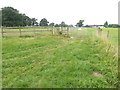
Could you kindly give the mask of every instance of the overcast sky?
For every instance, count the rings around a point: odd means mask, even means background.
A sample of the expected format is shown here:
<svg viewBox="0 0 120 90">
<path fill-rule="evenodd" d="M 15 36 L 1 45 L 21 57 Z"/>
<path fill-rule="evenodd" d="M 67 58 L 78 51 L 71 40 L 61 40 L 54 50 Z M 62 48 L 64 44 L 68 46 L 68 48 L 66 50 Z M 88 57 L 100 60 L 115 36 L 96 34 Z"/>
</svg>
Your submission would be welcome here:
<svg viewBox="0 0 120 90">
<path fill-rule="evenodd" d="M 31 18 L 35 17 L 36 18 L 37 18 L 39 22 L 42 18 L 46 18 L 49 22 L 60 23 L 63 21 L 65 21 L 66 24 L 71 24 L 75 25 L 78 21 L 82 19 L 86 21 L 84 22 L 85 26 L 87 24 L 91 25 L 96 24 L 104 24 L 105 21 L 108 21 L 109 24 L 117 24 L 118 22 L 118 4 L 119 0 L 0 0 L 0 8 L 7 6 L 10 6 L 14 8 L 19 10 L 20 13 L 24 13 Z"/>
</svg>

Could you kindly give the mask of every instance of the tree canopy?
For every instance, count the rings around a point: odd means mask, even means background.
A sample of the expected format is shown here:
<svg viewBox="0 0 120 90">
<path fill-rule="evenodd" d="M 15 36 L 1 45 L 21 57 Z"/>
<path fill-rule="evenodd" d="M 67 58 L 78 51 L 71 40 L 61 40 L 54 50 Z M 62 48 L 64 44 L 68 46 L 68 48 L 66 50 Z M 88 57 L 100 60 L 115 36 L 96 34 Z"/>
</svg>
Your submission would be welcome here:
<svg viewBox="0 0 120 90">
<path fill-rule="evenodd" d="M 60 25 L 59 24 L 55 24 L 55 27 L 60 27 Z"/>
<path fill-rule="evenodd" d="M 11 7 L 4 7 L 6 8 L 2 8 L 2 25 L 5 26 L 18 26 L 22 24 L 22 19 L 21 16 L 22 18 L 21 14 L 19 14 L 18 10 L 15 9 Z"/>
<path fill-rule="evenodd" d="M 120 28 L 120 25 L 116 24 L 109 24 L 108 27 L 111 28 Z"/>
<path fill-rule="evenodd" d="M 32 23 L 33 27 L 34 25 L 38 25 L 37 20 L 36 18 L 33 18 L 31 19 Z"/>
<path fill-rule="evenodd" d="M 104 24 L 104 27 L 108 27 L 108 23 L 107 20 Z"/>
<path fill-rule="evenodd" d="M 83 26 L 83 24 L 84 20 L 79 20 L 79 22 L 75 25 L 79 27 Z"/>
<path fill-rule="evenodd" d="M 50 26 L 54 26 L 54 23 L 53 22 L 48 25 Z"/>
<path fill-rule="evenodd" d="M 18 10 L 13 8 L 14 7 L 5 7 L 3 8 L 2 9 L 2 26 L 28 26 L 35 25 L 36 24 L 36 20 L 38 19 L 32 18 L 32 19 L 27 16 L 24 14 L 19 13 L 19 11 Z"/>
<path fill-rule="evenodd" d="M 49 23 L 46 18 L 45 18 L 41 19 L 41 20 L 39 25 L 42 26 L 48 26 L 48 22 Z"/>
<path fill-rule="evenodd" d="M 66 25 L 64 21 L 62 21 L 60 25 L 61 27 L 65 27 L 68 26 L 67 23 Z"/>
</svg>

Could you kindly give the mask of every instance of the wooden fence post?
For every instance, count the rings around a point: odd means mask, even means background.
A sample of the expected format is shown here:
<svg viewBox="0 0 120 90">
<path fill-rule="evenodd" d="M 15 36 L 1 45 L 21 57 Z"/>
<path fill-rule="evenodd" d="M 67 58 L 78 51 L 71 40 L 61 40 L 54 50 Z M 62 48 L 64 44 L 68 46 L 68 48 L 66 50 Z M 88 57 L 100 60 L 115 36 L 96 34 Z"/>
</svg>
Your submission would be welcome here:
<svg viewBox="0 0 120 90">
<path fill-rule="evenodd" d="M 64 28 L 62 26 L 61 29 L 62 34 L 63 34 Z"/>
<path fill-rule="evenodd" d="M 3 36 L 4 38 L 3 33 L 4 33 L 3 30 L 3 26 L 1 29 L 2 38 Z"/>
<path fill-rule="evenodd" d="M 60 31 L 60 27 L 56 27 L 57 31 L 57 35 Z"/>
<path fill-rule="evenodd" d="M 109 37 L 109 29 L 107 32 L 107 40 Z"/>
<path fill-rule="evenodd" d="M 21 36 L 21 28 L 19 26 L 20 38 Z"/>
<path fill-rule="evenodd" d="M 102 34 L 102 29 L 99 28 L 98 31 L 98 35 L 101 36 Z"/>
<path fill-rule="evenodd" d="M 69 27 L 67 27 L 67 33 L 69 36 Z"/>
<path fill-rule="evenodd" d="M 61 30 L 61 27 L 59 27 L 58 32 L 62 31 Z"/>
<path fill-rule="evenodd" d="M 54 35 L 54 25 L 52 28 L 52 35 Z"/>
<path fill-rule="evenodd" d="M 34 28 L 33 32 L 34 30 L 34 36 L 36 36 L 36 30 L 35 32 L 36 28 Z"/>
</svg>

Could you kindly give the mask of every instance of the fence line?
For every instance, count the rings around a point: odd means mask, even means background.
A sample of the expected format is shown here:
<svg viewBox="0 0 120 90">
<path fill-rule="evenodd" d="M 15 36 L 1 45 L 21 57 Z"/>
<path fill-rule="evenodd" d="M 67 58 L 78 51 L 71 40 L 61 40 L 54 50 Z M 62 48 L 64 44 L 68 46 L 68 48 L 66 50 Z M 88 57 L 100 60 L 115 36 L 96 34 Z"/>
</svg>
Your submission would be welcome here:
<svg viewBox="0 0 120 90">
<path fill-rule="evenodd" d="M 66 27 L 58 27 L 60 28 L 56 27 L 41 27 L 37 26 L 39 27 L 2 27 L 1 34 L 2 32 L 2 37 L 17 36 L 24 36 L 25 32 L 26 34 L 27 35 L 32 36 L 30 35 L 35 36 L 44 34 L 43 35 L 45 34 L 46 36 L 46 33 L 53 34 L 51 35 L 58 34 L 61 30 L 62 34 L 69 34 L 69 28 L 68 26 L 66 30 Z"/>
<path fill-rule="evenodd" d="M 107 39 L 108 40 L 110 36 L 110 31 L 108 29 L 105 34 L 105 32 L 103 32 L 103 30 L 99 28 L 98 31 L 98 35 L 100 38 Z"/>
<path fill-rule="evenodd" d="M 44 35 L 49 34 L 53 35 L 60 34 L 69 35 L 67 36 L 71 35 L 71 32 L 75 30 L 79 30 L 79 27 L 51 27 L 47 26 L 43 27 L 39 26 L 37 27 L 2 27 L 1 32 L 0 32 L 2 35 L 2 37 L 12 37 L 16 36 L 14 37 L 19 36 L 31 36 Z M 105 32 L 103 32 L 103 30 L 99 28 L 98 31 L 98 36 L 101 38 L 105 39 L 109 39 L 110 37 L 110 31 L 109 30 Z M 80 35 L 79 33 L 79 37 L 82 33 L 82 31 Z M 85 33 L 87 33 L 86 31 Z"/>
</svg>

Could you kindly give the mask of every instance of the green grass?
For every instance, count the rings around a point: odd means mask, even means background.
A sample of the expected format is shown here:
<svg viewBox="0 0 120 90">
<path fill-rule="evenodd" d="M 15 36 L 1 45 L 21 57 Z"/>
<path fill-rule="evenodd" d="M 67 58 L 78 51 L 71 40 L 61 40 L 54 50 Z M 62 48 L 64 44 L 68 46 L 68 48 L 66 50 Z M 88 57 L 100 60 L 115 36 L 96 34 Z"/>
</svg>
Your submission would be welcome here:
<svg viewBox="0 0 120 90">
<path fill-rule="evenodd" d="M 103 35 L 100 37 L 105 39 L 110 43 L 115 46 L 118 46 L 118 28 L 102 28 L 102 34 Z M 95 39 L 95 37 L 93 36 L 95 33 L 98 34 L 98 29 L 96 28 L 88 28 L 85 30 L 87 34 L 88 32 L 89 36 L 91 33 L 91 37 L 92 35 Z M 107 39 L 107 35 L 109 29 L 109 37 Z"/>
<path fill-rule="evenodd" d="M 107 32 L 109 29 L 109 35 L 108 39 L 112 44 L 116 46 L 117 45 L 118 47 L 118 28 L 104 28 L 103 31 L 105 34 L 105 36 Z"/>
<path fill-rule="evenodd" d="M 3 55 L 2 53 L 3 59 L 2 63 L 3 67 L 3 88 L 27 88 L 25 87 L 34 88 L 113 88 L 117 87 L 117 58 L 112 55 L 114 55 L 113 50 L 112 48 L 108 49 L 109 44 L 104 43 L 103 41 L 97 38 L 91 39 L 90 37 L 88 38 L 67 38 L 60 36 L 42 36 L 38 37 L 26 37 L 28 38 L 23 37 L 19 38 L 20 37 L 7 38 L 3 38 Z M 94 72 L 102 74 L 102 76 L 94 76 L 93 74 Z"/>
</svg>

